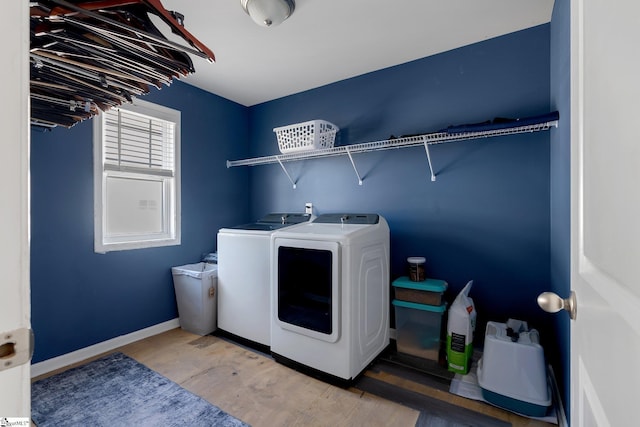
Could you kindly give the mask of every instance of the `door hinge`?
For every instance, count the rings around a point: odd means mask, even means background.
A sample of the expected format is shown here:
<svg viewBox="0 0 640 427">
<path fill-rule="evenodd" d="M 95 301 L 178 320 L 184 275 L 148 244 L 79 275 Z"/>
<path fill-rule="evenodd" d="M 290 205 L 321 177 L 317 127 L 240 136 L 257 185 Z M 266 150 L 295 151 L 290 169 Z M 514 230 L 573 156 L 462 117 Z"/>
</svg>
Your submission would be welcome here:
<svg viewBox="0 0 640 427">
<path fill-rule="evenodd" d="M 16 330 L 2 333 L 0 337 L 0 371 L 12 368 L 29 362 L 32 358 L 34 345 L 34 336 L 32 330 L 27 328 L 22 328 Z"/>
</svg>

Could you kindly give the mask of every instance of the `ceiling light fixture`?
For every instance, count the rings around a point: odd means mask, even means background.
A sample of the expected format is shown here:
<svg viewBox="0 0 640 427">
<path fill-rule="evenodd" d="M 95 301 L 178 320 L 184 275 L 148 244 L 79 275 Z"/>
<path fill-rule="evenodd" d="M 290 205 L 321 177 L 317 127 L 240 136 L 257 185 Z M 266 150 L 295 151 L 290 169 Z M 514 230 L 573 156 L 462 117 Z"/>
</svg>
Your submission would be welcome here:
<svg viewBox="0 0 640 427">
<path fill-rule="evenodd" d="M 266 27 L 276 26 L 280 24 L 292 14 L 295 8 L 294 0 L 241 0 L 241 4 L 246 13 L 259 25 Z"/>
</svg>

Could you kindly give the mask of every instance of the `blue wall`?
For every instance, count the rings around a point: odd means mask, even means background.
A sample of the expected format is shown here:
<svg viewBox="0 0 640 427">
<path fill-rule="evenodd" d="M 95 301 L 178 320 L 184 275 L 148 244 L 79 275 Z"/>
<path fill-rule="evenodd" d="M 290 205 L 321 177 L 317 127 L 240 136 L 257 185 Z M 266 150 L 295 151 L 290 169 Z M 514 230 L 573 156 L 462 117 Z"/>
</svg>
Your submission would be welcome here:
<svg viewBox="0 0 640 427">
<path fill-rule="evenodd" d="M 551 26 L 551 107 L 562 112 L 558 129 L 551 134 L 550 178 L 551 182 L 551 213 L 550 218 L 551 240 L 551 277 L 550 290 L 564 297 L 568 296 L 570 292 L 570 135 L 570 0 L 555 0 Z M 553 351 L 548 351 L 548 356 L 552 359 L 568 416 L 568 407 L 570 400 L 570 321 L 565 312 L 553 316 L 554 329 L 557 333 L 552 347 Z"/>
<path fill-rule="evenodd" d="M 217 229 L 255 219 L 271 211 L 302 211 L 305 202 L 314 202 L 315 212 L 378 212 L 387 218 L 391 228 L 392 276 L 403 275 L 407 255 L 427 256 L 427 275 L 449 281 L 449 302 L 469 279 L 476 280 L 472 291 L 479 313 L 478 338 L 482 337 L 486 320 L 525 319 L 540 330 L 550 359 L 568 386 L 568 324 L 560 317 L 543 314 L 536 304 L 537 294 L 550 288 L 563 295 L 569 289 L 568 54 L 568 0 L 556 1 L 554 22 L 248 108 L 178 82 L 144 98 L 182 111 L 182 219 L 182 246 L 99 254 L 93 252 L 92 122 L 32 135 L 32 322 L 36 337 L 35 363 L 177 317 L 170 267 L 196 261 L 202 253 L 214 250 Z M 277 154 L 277 143 L 271 128 L 318 118 L 329 120 L 341 128 L 336 144 L 345 145 L 438 130 L 450 125 L 479 122 L 496 117 L 524 117 L 560 110 L 561 128 L 543 132 L 430 146 L 437 182 L 431 182 L 425 153 L 421 147 L 354 155 L 364 186 L 359 186 L 347 156 L 285 164 L 299 187 L 294 190 L 278 165 L 226 169 L 225 160 Z"/>
<path fill-rule="evenodd" d="M 93 162 L 92 121 L 81 123 L 70 129 L 59 128 L 44 133 L 33 130 L 31 140 L 32 220 L 31 254 L 32 323 L 36 338 L 34 363 L 176 318 L 177 312 L 170 267 L 199 261 L 203 253 L 215 250 L 215 238 L 218 228 L 248 217 L 248 197 L 237 197 L 248 193 L 248 173 L 242 169 L 227 170 L 225 162 L 227 158 L 247 156 L 248 151 L 247 108 L 179 82 L 151 94 L 144 99 L 182 111 L 182 246 L 95 254 L 93 250 Z"/>
<path fill-rule="evenodd" d="M 481 343 L 486 320 L 504 321 L 510 317 L 527 320 L 548 337 L 549 317 L 542 314 L 536 303 L 537 294 L 549 289 L 550 255 L 550 176 L 549 151 L 550 131 L 431 146 L 431 154 L 438 181 L 431 183 L 424 149 L 420 147 L 354 155 L 355 161 L 365 182 L 360 187 L 347 156 L 287 163 L 287 168 L 298 186 L 295 191 L 278 165 L 251 167 L 251 214 L 256 218 L 270 211 L 301 211 L 305 202 L 313 202 L 316 212 L 373 212 L 382 214 L 389 222 L 391 234 L 392 277 L 404 274 L 406 256 L 421 255 L 427 257 L 427 276 L 446 280 L 450 286 L 447 299 L 452 299 L 468 280 L 475 280 L 472 292 L 479 314 L 477 339 Z M 273 127 L 319 118 L 328 120 L 341 128 L 336 144 L 343 145 L 385 139 L 390 136 L 430 132 L 452 125 L 479 122 L 498 117 L 524 117 L 550 112 L 550 25 L 547 24 L 354 78 L 252 107 L 250 111 L 250 149 L 253 156 L 278 153 Z"/>
</svg>

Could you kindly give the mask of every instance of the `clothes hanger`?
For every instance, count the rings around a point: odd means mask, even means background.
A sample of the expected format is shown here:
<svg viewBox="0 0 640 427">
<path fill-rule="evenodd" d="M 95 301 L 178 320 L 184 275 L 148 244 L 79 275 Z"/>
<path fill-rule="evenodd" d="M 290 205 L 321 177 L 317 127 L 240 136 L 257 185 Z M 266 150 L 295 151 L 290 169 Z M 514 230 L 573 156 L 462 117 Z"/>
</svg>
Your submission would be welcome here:
<svg viewBox="0 0 640 427">
<path fill-rule="evenodd" d="M 158 0 L 104 0 L 100 1 L 43 0 L 30 3 L 31 17 L 31 47 L 30 52 L 31 74 L 32 125 L 48 128 L 59 125 L 67 127 L 114 107 L 131 101 L 132 97 L 147 94 L 152 86 L 158 88 L 171 83 L 173 79 L 195 72 L 190 54 L 205 58 L 211 62 L 215 60 L 214 54 L 183 27 L 184 17 L 178 13 L 167 11 Z M 158 17 L 187 42 L 188 46 L 168 40 L 149 18 L 150 13 Z"/>
<path fill-rule="evenodd" d="M 107 9 L 119 7 L 133 7 L 141 5 L 145 6 L 149 13 L 153 13 L 170 26 L 173 32 L 183 37 L 183 38 L 196 49 L 190 49 L 166 39 L 159 38 L 145 31 L 135 31 L 138 35 L 152 39 L 160 43 L 164 43 L 175 48 L 186 50 L 191 53 L 214 62 L 215 58 L 213 52 L 187 31 L 183 26 L 173 15 L 181 16 L 182 15 L 166 11 L 159 0 L 109 0 L 97 2 L 83 2 L 76 4 L 63 0 L 51 0 L 49 1 L 62 7 L 51 9 L 50 16 L 59 15 L 65 15 L 66 13 L 73 12 L 93 18 L 127 30 L 133 30 L 125 24 L 119 24 L 101 14 L 93 12 L 94 10 Z"/>
</svg>

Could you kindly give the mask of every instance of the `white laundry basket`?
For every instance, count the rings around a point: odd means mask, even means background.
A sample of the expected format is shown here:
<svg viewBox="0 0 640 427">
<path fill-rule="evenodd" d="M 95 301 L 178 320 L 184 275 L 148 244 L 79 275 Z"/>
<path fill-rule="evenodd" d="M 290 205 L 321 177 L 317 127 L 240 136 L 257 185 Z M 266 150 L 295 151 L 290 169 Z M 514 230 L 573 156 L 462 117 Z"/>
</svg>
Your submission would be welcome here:
<svg viewBox="0 0 640 427">
<path fill-rule="evenodd" d="M 272 129 L 276 133 L 279 149 L 281 153 L 287 153 L 331 148 L 333 147 L 336 134 L 339 130 L 337 126 L 329 122 L 322 120 L 314 120 L 281 127 Z"/>
<path fill-rule="evenodd" d="M 200 335 L 208 335 L 217 329 L 217 265 L 201 262 L 194 264 L 172 267 L 172 273 L 179 315 L 179 322 L 182 329 Z"/>
</svg>

